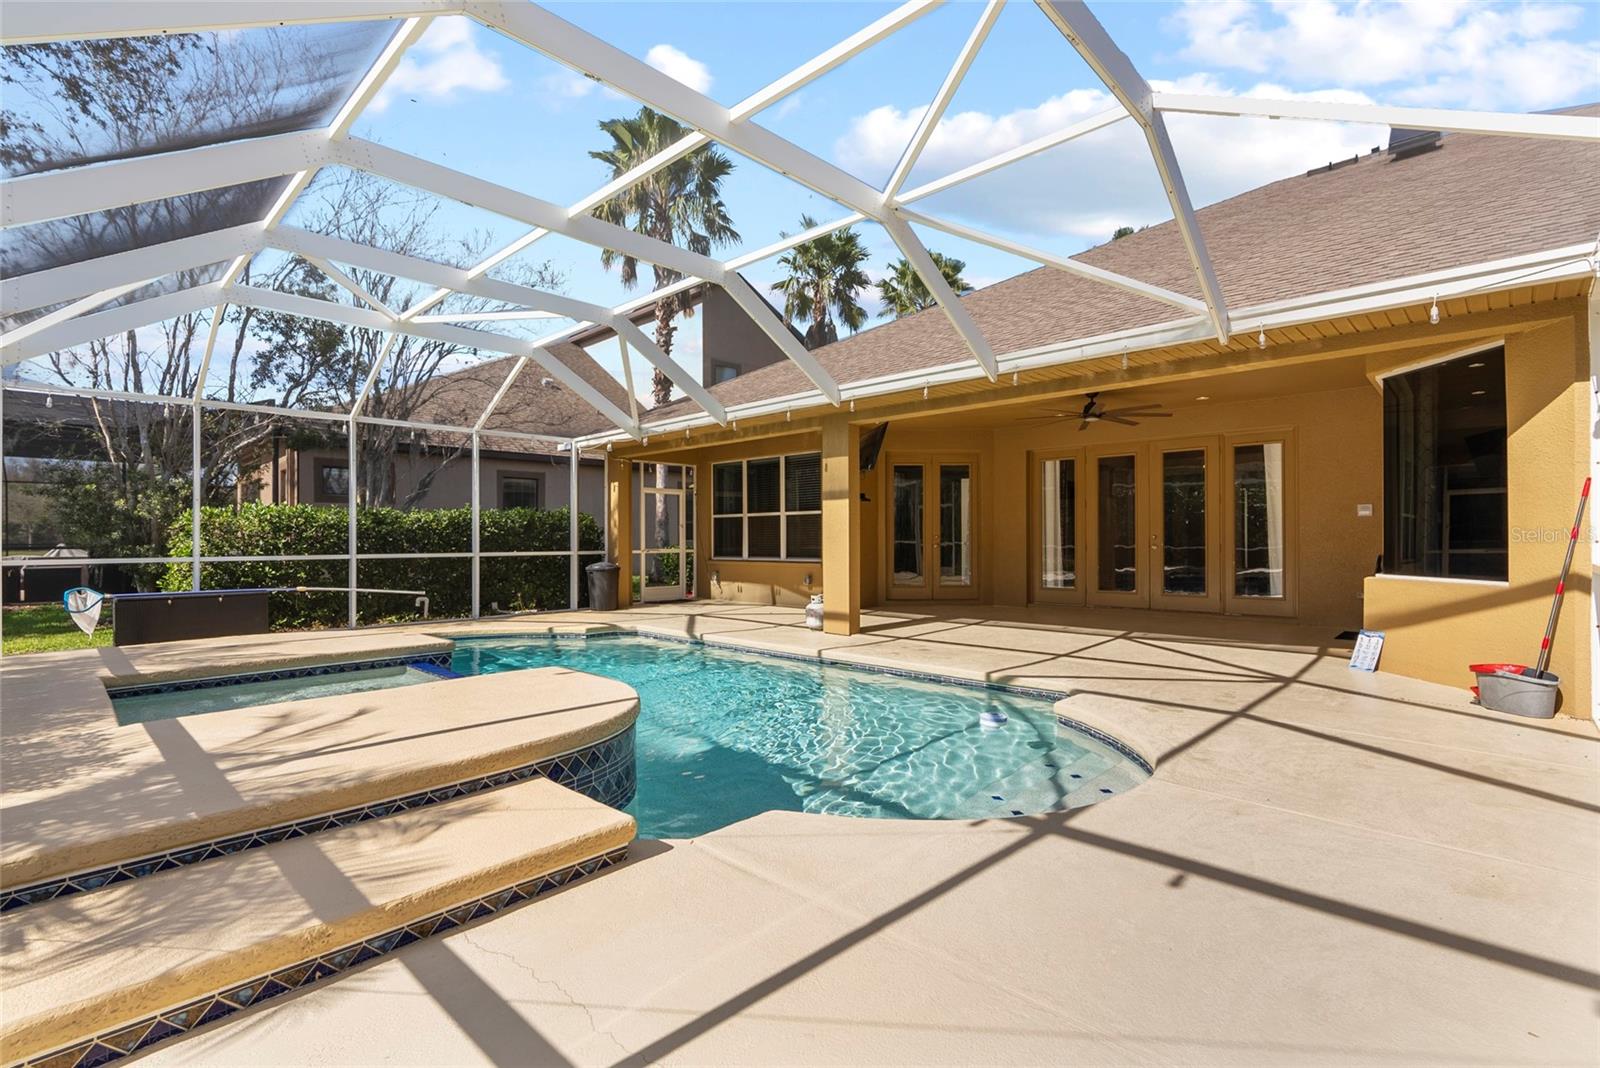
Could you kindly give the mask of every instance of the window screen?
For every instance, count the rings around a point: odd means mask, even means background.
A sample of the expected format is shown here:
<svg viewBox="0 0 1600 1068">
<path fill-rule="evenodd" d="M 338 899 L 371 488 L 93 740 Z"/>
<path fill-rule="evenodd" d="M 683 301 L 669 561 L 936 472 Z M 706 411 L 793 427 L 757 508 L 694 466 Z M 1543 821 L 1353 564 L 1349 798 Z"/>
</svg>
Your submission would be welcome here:
<svg viewBox="0 0 1600 1068">
<path fill-rule="evenodd" d="M 713 555 L 722 558 L 820 560 L 821 540 L 821 454 L 811 453 L 713 465 Z"/>
</svg>

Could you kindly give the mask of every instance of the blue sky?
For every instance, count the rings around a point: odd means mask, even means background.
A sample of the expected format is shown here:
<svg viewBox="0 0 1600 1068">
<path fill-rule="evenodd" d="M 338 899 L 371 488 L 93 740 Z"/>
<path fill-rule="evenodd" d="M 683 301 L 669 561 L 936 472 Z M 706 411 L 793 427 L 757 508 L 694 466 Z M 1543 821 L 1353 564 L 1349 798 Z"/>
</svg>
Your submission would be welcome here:
<svg viewBox="0 0 1600 1068">
<path fill-rule="evenodd" d="M 1600 16 L 1595 5 L 1453 3 L 1263 4 L 1219 3 L 1098 3 L 1097 16 L 1149 80 L 1193 91 L 1270 96 L 1309 94 L 1355 101 L 1533 111 L 1600 99 Z M 606 171 L 586 154 L 601 142 L 595 123 L 638 106 L 533 52 L 461 18 L 438 21 L 357 128 L 359 133 L 554 201 L 571 203 L 606 180 Z M 550 5 L 556 13 L 730 105 L 892 8 L 886 3 L 588 3 Z M 1142 140 L 1129 123 L 1119 125 L 923 202 L 923 208 L 1060 252 L 1077 252 L 1107 239 L 1115 226 L 1158 223 L 1170 215 Z M 981 9 L 974 2 L 944 5 L 763 114 L 755 120 L 874 185 L 881 185 Z M 1107 107 L 1111 102 L 1097 80 L 1032 3 L 1008 4 L 910 181 L 911 187 Z M 1179 116 L 1170 126 L 1194 198 L 1201 205 L 1385 142 L 1386 129 Z M 836 204 L 739 157 L 725 196 L 743 240 L 718 253 L 729 257 L 796 229 L 802 212 L 824 220 L 845 214 Z M 556 263 L 573 295 L 612 304 L 630 295 L 585 246 L 549 238 L 524 254 Z M 928 245 L 967 260 L 967 278 L 982 286 L 1031 268 L 1025 261 L 937 234 L 923 234 Z M 509 221 L 454 206 L 440 218 L 483 228 L 508 241 L 522 229 Z M 876 276 L 898 255 L 878 226 L 862 226 Z M 697 330 L 691 326 L 680 338 L 683 363 L 697 365 Z M 776 263 L 764 260 L 746 273 L 759 286 L 778 277 Z"/>
</svg>

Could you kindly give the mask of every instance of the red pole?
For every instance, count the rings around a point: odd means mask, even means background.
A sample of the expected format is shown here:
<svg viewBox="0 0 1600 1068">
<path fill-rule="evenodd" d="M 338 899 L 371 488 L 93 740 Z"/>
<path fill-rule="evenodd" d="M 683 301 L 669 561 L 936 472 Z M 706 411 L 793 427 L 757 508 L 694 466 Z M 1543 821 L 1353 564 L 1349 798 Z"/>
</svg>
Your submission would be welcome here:
<svg viewBox="0 0 1600 1068">
<path fill-rule="evenodd" d="M 1586 478 L 1581 491 L 1576 518 L 1572 527 L 1562 569 L 1558 577 L 1554 598 L 1541 644 L 1535 675 L 1542 676 L 1547 668 L 1556 624 L 1564 594 L 1565 579 L 1570 569 L 1585 509 L 1590 492 L 1591 478 Z"/>
</svg>

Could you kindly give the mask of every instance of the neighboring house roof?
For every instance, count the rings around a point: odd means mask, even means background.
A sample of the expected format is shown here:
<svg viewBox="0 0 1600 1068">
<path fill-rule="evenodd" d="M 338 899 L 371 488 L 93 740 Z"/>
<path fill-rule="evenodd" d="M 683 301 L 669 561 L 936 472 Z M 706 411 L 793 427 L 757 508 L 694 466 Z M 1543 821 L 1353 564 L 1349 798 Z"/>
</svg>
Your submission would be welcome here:
<svg viewBox="0 0 1600 1068">
<path fill-rule="evenodd" d="M 1382 152 L 1275 182 L 1198 210 L 1197 215 L 1226 303 L 1233 309 L 1594 241 L 1600 229 L 1600 146 L 1593 142 L 1458 134 L 1444 134 L 1439 149 L 1397 160 Z M 1053 268 L 1040 268 L 969 294 L 962 301 L 997 354 L 1057 344 L 1182 318 L 1179 309 Z M 842 384 L 971 360 L 970 352 L 939 309 L 932 308 L 817 349 L 815 358 Z M 1171 220 L 1074 256 L 1080 261 L 1195 297 L 1202 296 L 1177 225 Z M 812 391 L 811 382 L 790 362 L 760 368 L 710 389 L 725 404 L 741 404 Z M 693 402 L 678 401 L 651 412 L 658 417 L 697 412 Z M 1600 103 L 1568 110 L 1570 114 L 1600 115 Z M 1235 331 L 1248 331 L 1252 323 L 1235 322 Z"/>
<path fill-rule="evenodd" d="M 556 383 L 536 361 L 530 360 L 485 426 L 486 431 L 503 431 L 568 438 L 616 428 L 569 388 Z M 514 366 L 517 357 L 505 357 L 486 361 L 431 379 L 427 398 L 407 418 L 413 421 L 472 427 Z M 628 410 L 627 392 L 578 345 L 568 342 L 547 346 L 547 350 L 620 408 Z"/>
</svg>

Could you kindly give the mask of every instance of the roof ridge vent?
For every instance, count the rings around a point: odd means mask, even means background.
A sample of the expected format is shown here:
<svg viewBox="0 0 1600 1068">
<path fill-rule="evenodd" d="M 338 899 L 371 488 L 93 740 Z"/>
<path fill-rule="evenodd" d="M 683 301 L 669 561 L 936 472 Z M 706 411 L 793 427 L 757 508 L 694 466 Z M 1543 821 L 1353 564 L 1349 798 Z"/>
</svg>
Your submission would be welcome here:
<svg viewBox="0 0 1600 1068">
<path fill-rule="evenodd" d="M 1391 161 L 1397 161 L 1426 153 L 1442 146 L 1442 131 L 1435 130 L 1392 128 L 1388 151 Z"/>
</svg>

